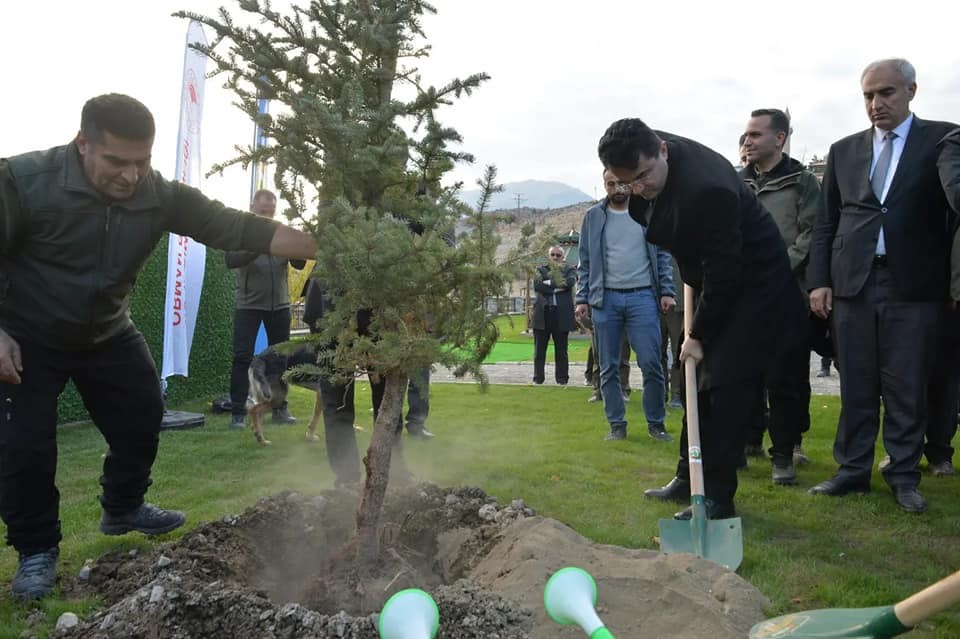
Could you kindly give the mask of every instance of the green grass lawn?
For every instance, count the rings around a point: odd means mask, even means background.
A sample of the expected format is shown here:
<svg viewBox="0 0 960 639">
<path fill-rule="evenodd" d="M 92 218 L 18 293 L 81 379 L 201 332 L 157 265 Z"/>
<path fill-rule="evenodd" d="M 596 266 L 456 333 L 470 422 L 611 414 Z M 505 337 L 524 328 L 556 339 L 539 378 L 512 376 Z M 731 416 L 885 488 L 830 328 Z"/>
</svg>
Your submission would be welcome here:
<svg viewBox="0 0 960 639">
<path fill-rule="evenodd" d="M 529 362 L 533 360 L 534 344 L 532 333 L 528 334 L 523 332 L 526 328 L 526 321 L 522 315 L 507 316 L 497 317 L 496 322 L 501 335 L 485 362 L 489 364 L 511 362 Z M 588 334 L 582 335 L 576 331 L 569 333 L 568 348 L 568 357 L 570 362 L 586 362 L 590 343 Z M 554 362 L 554 346 L 551 340 L 548 346 L 546 360 L 549 364 Z"/>
<path fill-rule="evenodd" d="M 668 481 L 676 465 L 677 444 L 652 441 L 645 433 L 638 393 L 627 406 L 632 425 L 627 442 L 603 442 L 605 427 L 601 406 L 585 402 L 591 391 L 584 387 L 491 386 L 485 395 L 472 385 L 435 384 L 432 388 L 432 409 L 428 426 L 437 436 L 433 441 L 410 441 L 405 447 L 411 468 L 422 478 L 442 485 L 474 485 L 505 501 L 520 497 L 543 515 L 556 518 L 599 542 L 652 549 L 660 518 L 670 517 L 677 507 L 644 499 L 642 490 Z M 832 438 L 839 409 L 837 398 L 815 397 L 811 405 L 812 427 L 804 446 L 814 463 L 802 469 L 799 488 L 773 487 L 768 463 L 753 460 L 742 474 L 737 504 L 745 535 L 744 560 L 739 573 L 772 599 L 770 614 L 821 607 L 858 607 L 891 604 L 960 568 L 960 478 L 924 478 L 921 486 L 931 508 L 921 517 L 900 512 L 878 474 L 874 478 L 872 495 L 832 498 L 808 496 L 805 489 L 833 473 Z M 266 426 L 272 447 L 260 449 L 249 432 L 229 431 L 227 416 L 209 416 L 204 428 L 163 434 L 149 500 L 188 512 L 188 527 L 245 509 L 261 497 L 287 488 L 310 493 L 333 486 L 322 444 L 305 444 L 302 423 L 292 427 Z M 178 538 L 182 530 L 155 541 L 134 534 L 109 538 L 98 533 L 98 478 L 105 446 L 95 428 L 86 426 L 61 430 L 58 485 L 62 493 L 63 542 L 60 574 L 75 575 L 85 560 L 111 550 L 144 547 Z M 11 601 L 8 586 L 16 565 L 16 554 L 7 546 L 0 550 L 0 638 L 19 638 L 30 607 Z M 960 608 L 937 617 L 908 636 L 919 638 L 960 638 Z M 361 383 L 357 390 L 361 446 L 370 436 L 369 387 Z M 94 602 L 68 602 L 51 597 L 40 605 L 52 623 L 63 610 L 89 611 Z M 311 414 L 313 397 L 298 388 L 292 394 L 291 411 L 302 418 Z M 667 427 L 675 435 L 679 432 L 680 412 L 670 410 Z M 198 402 L 184 409 L 204 410 Z"/>
</svg>

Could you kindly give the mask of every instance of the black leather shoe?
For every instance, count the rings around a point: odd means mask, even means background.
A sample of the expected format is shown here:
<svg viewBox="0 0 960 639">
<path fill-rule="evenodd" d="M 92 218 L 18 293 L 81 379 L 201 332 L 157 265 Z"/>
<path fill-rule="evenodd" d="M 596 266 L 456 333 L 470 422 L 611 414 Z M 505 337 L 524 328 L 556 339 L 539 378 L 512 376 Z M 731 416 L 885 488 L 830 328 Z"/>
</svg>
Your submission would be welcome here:
<svg viewBox="0 0 960 639">
<path fill-rule="evenodd" d="M 844 480 L 836 476 L 832 478 L 819 483 L 808 490 L 809 494 L 817 495 L 838 496 L 842 496 L 850 493 L 865 494 L 870 492 L 870 488 L 869 483 L 855 482 Z"/>
<path fill-rule="evenodd" d="M 894 497 L 899 507 L 906 512 L 913 513 L 924 513 L 927 509 L 927 505 L 925 499 L 915 487 L 904 487 L 898 487 L 894 488 Z"/>
<path fill-rule="evenodd" d="M 707 518 L 712 520 L 717 519 L 724 519 L 736 517 L 734 505 L 732 501 L 722 503 L 716 502 L 710 499 L 706 499 L 705 502 Z M 692 519 L 693 507 L 692 505 L 674 514 L 674 519 L 679 520 L 688 520 Z"/>
<path fill-rule="evenodd" d="M 659 488 L 648 489 L 644 491 L 644 496 L 667 501 L 674 501 L 682 503 L 690 500 L 691 493 L 689 481 L 674 477 L 665 485 Z"/>
<path fill-rule="evenodd" d="M 133 531 L 137 531 L 149 535 L 160 535 L 171 531 L 182 526 L 185 522 L 186 518 L 183 512 L 172 510 L 166 510 L 149 503 L 144 503 L 137 508 L 124 514 L 117 514 L 104 511 L 101 518 L 100 527 L 101 532 L 107 535 L 120 535 Z"/>
</svg>

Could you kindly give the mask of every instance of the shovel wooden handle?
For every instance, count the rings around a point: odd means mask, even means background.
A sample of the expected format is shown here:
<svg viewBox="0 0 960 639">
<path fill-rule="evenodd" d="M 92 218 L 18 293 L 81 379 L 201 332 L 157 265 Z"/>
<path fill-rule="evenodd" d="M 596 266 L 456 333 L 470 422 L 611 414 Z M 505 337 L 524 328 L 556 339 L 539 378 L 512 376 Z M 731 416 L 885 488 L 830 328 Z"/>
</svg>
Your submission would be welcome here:
<svg viewBox="0 0 960 639">
<path fill-rule="evenodd" d="M 913 627 L 925 619 L 955 604 L 960 602 L 960 570 L 953 574 L 927 587 L 895 605 L 894 610 L 895 615 L 904 626 Z"/>
<path fill-rule="evenodd" d="M 685 412 L 687 423 L 688 451 L 688 463 L 692 495 L 704 495 L 704 484 L 699 427 L 698 396 L 698 387 L 696 373 L 697 362 L 691 358 L 687 358 L 684 363 L 685 379 L 685 393 L 686 401 Z M 694 312 L 694 292 L 690 285 L 684 284 L 683 290 L 684 302 L 684 338 L 688 337 L 692 328 Z"/>
</svg>

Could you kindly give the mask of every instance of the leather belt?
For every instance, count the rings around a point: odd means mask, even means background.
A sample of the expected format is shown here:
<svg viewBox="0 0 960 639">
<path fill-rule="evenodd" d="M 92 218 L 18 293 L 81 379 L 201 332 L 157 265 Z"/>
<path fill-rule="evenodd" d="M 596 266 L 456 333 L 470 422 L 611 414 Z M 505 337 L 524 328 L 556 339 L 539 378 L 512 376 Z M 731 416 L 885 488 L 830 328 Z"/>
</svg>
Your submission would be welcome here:
<svg viewBox="0 0 960 639">
<path fill-rule="evenodd" d="M 604 290 L 621 293 L 628 293 L 637 292 L 650 289 L 650 286 L 643 286 L 645 287 L 625 288 L 607 288 Z"/>
<path fill-rule="evenodd" d="M 887 255 L 883 254 L 883 255 L 878 254 L 873 257 L 872 266 L 875 268 L 885 268 L 888 266 L 888 262 Z"/>
</svg>

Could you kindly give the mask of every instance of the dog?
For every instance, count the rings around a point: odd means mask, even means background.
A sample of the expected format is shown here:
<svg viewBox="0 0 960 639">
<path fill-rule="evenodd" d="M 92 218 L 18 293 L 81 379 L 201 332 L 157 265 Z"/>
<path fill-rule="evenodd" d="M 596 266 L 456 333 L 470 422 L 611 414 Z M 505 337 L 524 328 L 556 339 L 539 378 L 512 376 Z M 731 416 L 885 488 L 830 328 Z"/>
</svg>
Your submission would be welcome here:
<svg viewBox="0 0 960 639">
<path fill-rule="evenodd" d="M 320 439 L 316 434 L 316 429 L 322 414 L 322 405 L 319 381 L 316 376 L 303 374 L 295 376 L 288 380 L 283 377 L 287 371 L 299 365 L 317 363 L 318 347 L 317 343 L 307 343 L 297 347 L 291 352 L 289 346 L 278 348 L 273 345 L 254 357 L 248 370 L 249 388 L 249 397 L 247 401 L 247 413 L 250 419 L 250 426 L 259 445 L 266 446 L 272 443 L 264 437 L 262 428 L 263 416 L 269 410 L 281 408 L 287 397 L 291 383 L 316 392 L 316 397 L 313 416 L 308 426 L 305 437 L 308 442 L 315 442 Z"/>
</svg>

